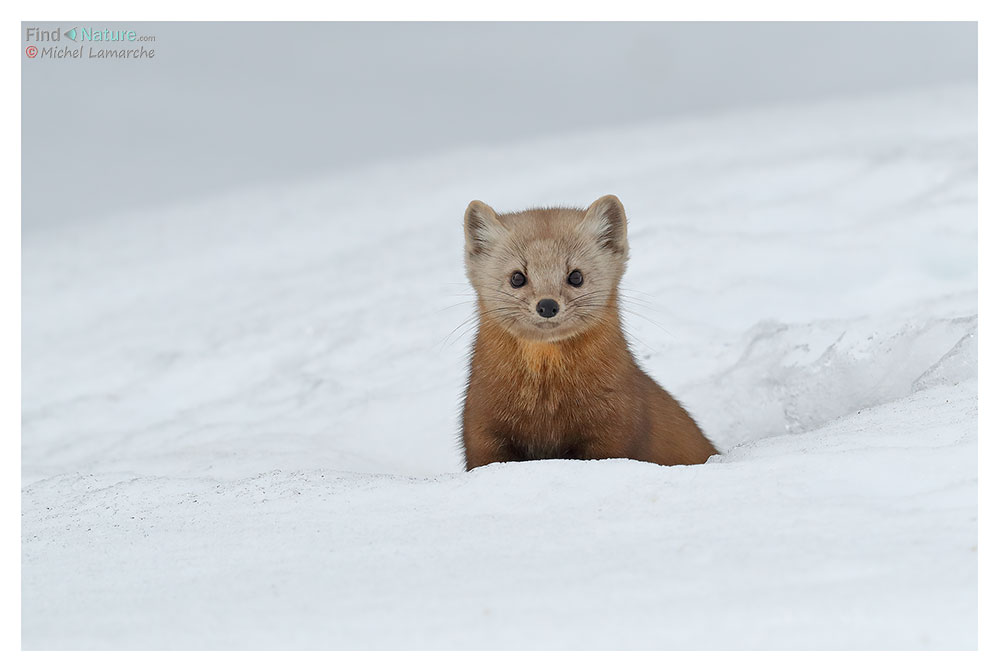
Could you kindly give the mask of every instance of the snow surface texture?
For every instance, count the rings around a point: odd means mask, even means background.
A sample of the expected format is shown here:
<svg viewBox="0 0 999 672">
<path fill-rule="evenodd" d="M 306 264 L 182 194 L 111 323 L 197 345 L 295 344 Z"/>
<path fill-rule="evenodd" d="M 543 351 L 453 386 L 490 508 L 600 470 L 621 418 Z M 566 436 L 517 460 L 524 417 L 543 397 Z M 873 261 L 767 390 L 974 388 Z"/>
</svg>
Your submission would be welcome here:
<svg viewBox="0 0 999 672">
<path fill-rule="evenodd" d="M 977 644 L 977 138 L 974 88 L 951 89 L 749 111 L 452 152 L 369 167 L 346 174 L 23 234 L 22 624 L 24 648 L 974 648 Z M 462 271 L 461 213 L 473 197 L 504 210 L 554 203 L 587 204 L 604 193 L 618 193 L 629 213 L 632 260 L 625 278 L 626 324 L 640 363 L 687 407 L 724 453 L 703 466 L 667 468 L 629 461 L 514 463 L 462 473 L 457 423 L 475 306 Z"/>
</svg>

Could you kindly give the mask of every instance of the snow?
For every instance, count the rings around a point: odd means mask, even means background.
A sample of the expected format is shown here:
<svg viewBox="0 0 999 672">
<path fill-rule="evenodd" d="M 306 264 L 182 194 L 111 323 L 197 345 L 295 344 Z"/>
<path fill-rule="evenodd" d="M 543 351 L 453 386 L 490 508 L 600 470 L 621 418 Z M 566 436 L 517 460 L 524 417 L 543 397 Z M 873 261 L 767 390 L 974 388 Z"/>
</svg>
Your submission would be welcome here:
<svg viewBox="0 0 999 672">
<path fill-rule="evenodd" d="M 950 87 L 879 96 L 762 108 L 460 149 L 158 208 L 90 218 L 71 227 L 24 229 L 22 236 L 22 645 L 26 648 L 889 648 L 967 649 L 977 647 L 977 128 L 975 87 Z M 687 407 L 723 453 L 704 466 L 668 468 L 627 461 L 502 463 L 464 474 L 456 435 L 474 305 L 462 269 L 461 213 L 473 197 L 505 210 L 555 203 L 587 204 L 605 192 L 620 195 L 630 217 L 631 263 L 625 278 L 625 321 L 640 363 Z"/>
</svg>

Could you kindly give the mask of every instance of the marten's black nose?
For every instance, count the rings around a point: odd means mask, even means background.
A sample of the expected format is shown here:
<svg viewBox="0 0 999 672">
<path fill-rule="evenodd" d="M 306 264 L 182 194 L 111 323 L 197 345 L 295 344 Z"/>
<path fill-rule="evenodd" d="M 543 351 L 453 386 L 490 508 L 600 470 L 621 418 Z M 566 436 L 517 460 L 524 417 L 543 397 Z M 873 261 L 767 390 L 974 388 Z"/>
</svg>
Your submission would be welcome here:
<svg viewBox="0 0 999 672">
<path fill-rule="evenodd" d="M 559 310 L 559 305 L 554 299 L 544 299 L 539 301 L 536 308 L 539 315 L 545 318 L 550 318 L 556 315 Z"/>
</svg>

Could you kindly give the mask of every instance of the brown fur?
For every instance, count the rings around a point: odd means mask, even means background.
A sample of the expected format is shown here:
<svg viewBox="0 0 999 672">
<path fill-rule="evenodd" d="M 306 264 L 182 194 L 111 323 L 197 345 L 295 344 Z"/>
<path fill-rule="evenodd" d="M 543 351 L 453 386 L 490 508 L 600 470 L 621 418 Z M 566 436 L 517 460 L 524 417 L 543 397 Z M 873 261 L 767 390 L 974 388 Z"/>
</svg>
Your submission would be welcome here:
<svg viewBox="0 0 999 672">
<path fill-rule="evenodd" d="M 466 212 L 466 268 L 478 296 L 479 328 L 474 347 L 463 416 L 463 437 L 467 470 L 493 462 L 559 458 L 583 459 L 628 458 L 667 465 L 704 463 L 716 451 L 684 409 L 636 364 L 620 326 L 617 287 L 627 259 L 626 221 L 622 204 L 614 195 L 598 199 L 587 211 L 567 208 L 524 211 L 500 216 L 482 202 L 473 201 Z M 534 308 L 541 298 L 556 299 L 562 308 L 551 320 L 539 318 Z M 584 274 L 584 286 L 572 288 L 563 279 L 575 268 Z M 512 288 L 508 283 L 512 271 L 524 272 L 530 281 L 522 288 Z"/>
</svg>

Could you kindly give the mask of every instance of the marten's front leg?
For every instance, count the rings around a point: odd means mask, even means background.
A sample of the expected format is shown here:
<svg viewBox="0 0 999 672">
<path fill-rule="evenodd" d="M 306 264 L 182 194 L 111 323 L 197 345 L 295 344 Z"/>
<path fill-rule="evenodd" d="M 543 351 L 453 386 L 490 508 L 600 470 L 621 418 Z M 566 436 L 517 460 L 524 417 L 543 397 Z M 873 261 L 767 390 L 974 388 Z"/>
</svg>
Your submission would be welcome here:
<svg viewBox="0 0 999 672">
<path fill-rule="evenodd" d="M 465 454 L 465 468 L 468 470 L 494 462 L 520 461 L 524 458 L 515 452 L 509 440 L 498 436 L 484 428 L 466 426 L 463 431 Z"/>
</svg>

